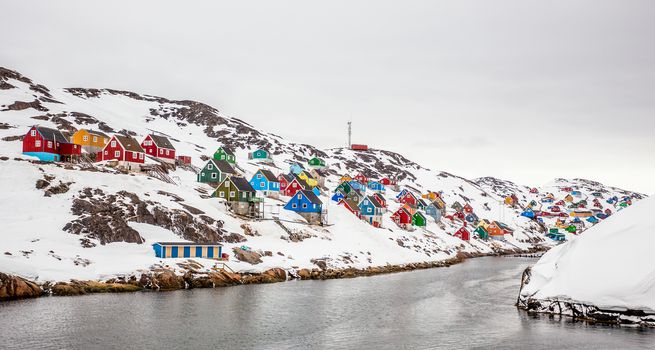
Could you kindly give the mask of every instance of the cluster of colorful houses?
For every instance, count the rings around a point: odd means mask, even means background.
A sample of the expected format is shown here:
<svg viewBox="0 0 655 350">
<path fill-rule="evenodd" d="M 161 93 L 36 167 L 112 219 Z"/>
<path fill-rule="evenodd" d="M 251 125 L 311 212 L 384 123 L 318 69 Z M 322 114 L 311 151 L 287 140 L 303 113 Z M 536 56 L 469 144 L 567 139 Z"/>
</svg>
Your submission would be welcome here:
<svg viewBox="0 0 655 350">
<path fill-rule="evenodd" d="M 290 197 L 283 209 L 295 212 L 304 218 L 310 224 L 326 224 L 326 213 L 319 197 L 327 175 L 325 171 L 326 165 L 323 159 L 316 157 L 309 160 L 307 170 L 302 164 L 295 162 L 290 163 L 289 172 L 276 175 L 268 169 L 259 168 L 248 181 L 243 173 L 237 170 L 235 153 L 227 147 L 219 147 L 213 155 L 199 172 L 197 178 L 198 182 L 211 185 L 214 189 L 212 193 L 213 197 L 224 199 L 226 204 L 235 214 L 252 218 L 261 218 L 264 214 L 264 198 L 278 199 L 282 196 Z M 266 163 L 271 161 L 270 153 L 262 148 L 248 154 L 249 159 Z"/>
<path fill-rule="evenodd" d="M 581 191 L 571 187 L 561 187 L 559 191 L 567 194 L 558 200 L 553 193 L 540 194 L 540 198 L 530 200 L 524 207 L 521 216 L 546 224 L 546 219 L 551 218 L 546 236 L 556 241 L 565 241 L 565 232 L 577 234 L 585 229 L 585 222 L 589 225 L 593 225 L 612 215 L 613 211 L 618 211 L 632 204 L 632 197 L 628 196 L 619 197 L 615 196 L 605 199 L 603 192 L 595 191 L 588 196 Z M 518 200 L 515 195 L 505 197 L 505 203 L 514 206 L 519 205 Z M 530 190 L 530 194 L 539 194 L 538 189 L 534 188 Z M 603 205 L 603 200 L 611 206 L 611 207 Z"/>
<path fill-rule="evenodd" d="M 129 171 L 140 171 L 147 155 L 162 162 L 173 164 L 178 163 L 190 164 L 191 160 L 188 156 L 176 156 L 176 149 L 167 137 L 159 134 L 147 134 L 140 143 L 130 135 L 117 133 L 111 136 L 101 131 L 89 129 L 81 129 L 72 133 L 36 125 L 30 128 L 23 138 L 22 145 L 23 154 L 35 157 L 44 162 L 57 162 L 61 161 L 74 162 L 83 157 L 92 161 L 103 161 L 114 162 L 118 166 Z"/>
</svg>

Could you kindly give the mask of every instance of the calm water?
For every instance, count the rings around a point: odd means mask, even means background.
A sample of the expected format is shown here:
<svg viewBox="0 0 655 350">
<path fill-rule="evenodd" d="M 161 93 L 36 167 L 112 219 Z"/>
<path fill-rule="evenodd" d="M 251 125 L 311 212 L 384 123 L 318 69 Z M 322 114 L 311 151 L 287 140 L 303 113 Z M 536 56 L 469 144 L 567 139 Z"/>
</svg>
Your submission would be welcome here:
<svg viewBox="0 0 655 350">
<path fill-rule="evenodd" d="M 78 349 L 142 348 L 155 349 L 312 349 L 457 349 L 480 348 L 546 349 L 576 348 L 603 349 L 655 349 L 655 331 L 630 328 L 595 326 L 547 317 L 531 317 L 517 311 L 513 305 L 517 294 L 519 277 L 523 269 L 535 260 L 518 258 L 481 258 L 452 267 L 346 280 L 309 281 L 161 293 L 116 294 L 45 298 L 0 304 L 0 349 L 30 349 L 45 348 Z"/>
</svg>

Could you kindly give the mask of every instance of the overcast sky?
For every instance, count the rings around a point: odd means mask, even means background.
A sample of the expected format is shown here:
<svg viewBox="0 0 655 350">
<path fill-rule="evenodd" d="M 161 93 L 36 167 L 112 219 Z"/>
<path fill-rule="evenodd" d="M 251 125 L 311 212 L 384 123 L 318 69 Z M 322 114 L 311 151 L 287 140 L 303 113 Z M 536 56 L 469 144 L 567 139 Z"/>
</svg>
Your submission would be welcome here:
<svg viewBox="0 0 655 350">
<path fill-rule="evenodd" d="M 37 80 L 53 86 L 110 87 L 180 99 L 197 99 L 263 129 L 294 141 L 310 143 L 327 148 L 346 144 L 346 121 L 353 120 L 353 142 L 396 151 L 428 167 L 452 172 L 466 177 L 495 176 L 530 185 L 540 185 L 556 177 L 581 177 L 651 194 L 655 192 L 655 1 L 529 1 L 463 1 L 304 1 L 0 1 L 0 66 L 16 69 Z"/>
</svg>

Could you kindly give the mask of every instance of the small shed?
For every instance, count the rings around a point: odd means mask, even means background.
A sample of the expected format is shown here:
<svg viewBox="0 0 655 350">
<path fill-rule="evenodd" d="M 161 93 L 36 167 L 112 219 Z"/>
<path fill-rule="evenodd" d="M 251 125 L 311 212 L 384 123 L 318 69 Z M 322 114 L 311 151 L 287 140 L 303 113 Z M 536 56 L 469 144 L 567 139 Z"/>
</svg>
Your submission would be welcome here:
<svg viewBox="0 0 655 350">
<path fill-rule="evenodd" d="M 204 243 L 182 242 L 157 242 L 152 245 L 155 252 L 156 257 L 161 258 L 195 258 L 218 259 L 223 259 L 222 249 L 222 245 L 218 243 Z"/>
</svg>

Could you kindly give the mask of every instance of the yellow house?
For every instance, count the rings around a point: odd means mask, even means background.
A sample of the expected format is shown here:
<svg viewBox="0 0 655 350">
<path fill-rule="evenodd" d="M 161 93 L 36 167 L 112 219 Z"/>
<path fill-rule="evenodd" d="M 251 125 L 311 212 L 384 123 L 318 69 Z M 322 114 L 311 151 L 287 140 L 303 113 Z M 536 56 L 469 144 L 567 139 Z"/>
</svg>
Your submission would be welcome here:
<svg viewBox="0 0 655 350">
<path fill-rule="evenodd" d="M 72 135 L 71 140 L 73 143 L 78 144 L 82 146 L 82 150 L 88 153 L 95 153 L 101 151 L 108 142 L 110 138 L 109 136 L 99 131 L 87 129 L 80 129 Z"/>
<path fill-rule="evenodd" d="M 315 187 L 318 185 L 318 181 L 314 178 L 308 172 L 304 171 L 302 171 L 299 175 L 298 173 L 298 177 L 302 179 L 311 187 Z"/>
<path fill-rule="evenodd" d="M 341 183 L 349 181 L 350 181 L 354 180 L 352 178 L 349 174 L 346 174 L 342 176 L 339 181 Z"/>
<path fill-rule="evenodd" d="M 430 199 L 428 200 L 433 201 L 440 197 L 439 193 L 430 191 L 427 192 L 429 193 L 423 194 L 420 196 L 425 199 Z"/>
<path fill-rule="evenodd" d="M 490 221 L 486 219 L 483 219 L 479 221 L 478 227 L 483 227 L 486 231 L 491 224 Z"/>
<path fill-rule="evenodd" d="M 567 202 L 572 202 L 573 200 L 573 196 L 569 194 L 563 199 Z"/>
<path fill-rule="evenodd" d="M 512 205 L 514 204 L 514 200 L 511 196 L 507 196 L 504 200 L 504 203 L 507 205 Z"/>
</svg>

